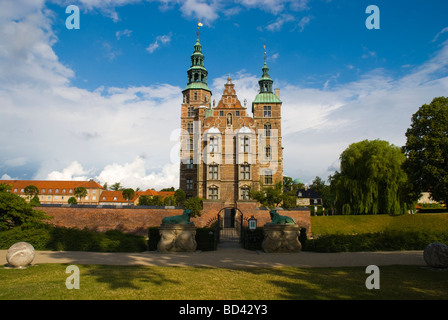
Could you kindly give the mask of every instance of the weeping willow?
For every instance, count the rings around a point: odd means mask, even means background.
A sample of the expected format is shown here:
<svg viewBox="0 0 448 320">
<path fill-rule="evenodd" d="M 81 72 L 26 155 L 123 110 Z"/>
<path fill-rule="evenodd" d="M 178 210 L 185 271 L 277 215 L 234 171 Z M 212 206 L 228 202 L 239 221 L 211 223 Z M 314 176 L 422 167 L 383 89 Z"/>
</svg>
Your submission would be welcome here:
<svg viewBox="0 0 448 320">
<path fill-rule="evenodd" d="M 409 204 L 403 195 L 406 194 L 403 190 L 407 182 L 407 177 L 402 167 L 405 157 L 400 148 L 390 144 L 386 141 L 378 140 L 365 140 L 351 145 L 340 155 L 341 165 L 340 172 L 336 172 L 331 181 L 332 187 L 336 196 L 336 207 L 338 211 L 344 214 L 376 214 L 380 213 L 391 214 L 401 214 L 407 211 Z"/>
</svg>

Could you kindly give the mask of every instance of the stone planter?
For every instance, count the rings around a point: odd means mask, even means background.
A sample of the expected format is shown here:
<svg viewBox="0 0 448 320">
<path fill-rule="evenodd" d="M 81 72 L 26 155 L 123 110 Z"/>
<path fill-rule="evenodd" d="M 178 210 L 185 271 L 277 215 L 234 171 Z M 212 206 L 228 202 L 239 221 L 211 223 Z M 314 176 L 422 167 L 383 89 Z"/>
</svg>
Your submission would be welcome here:
<svg viewBox="0 0 448 320">
<path fill-rule="evenodd" d="M 300 229 L 299 225 L 295 224 L 267 224 L 263 227 L 264 239 L 262 245 L 263 250 L 267 253 L 299 252 L 301 251 L 301 244 L 298 238 L 300 234 Z"/>
<path fill-rule="evenodd" d="M 196 231 L 196 227 L 191 224 L 162 224 L 159 228 L 159 232 L 161 237 L 158 243 L 157 247 L 159 252 L 194 252 L 197 247 L 197 243 L 195 239 Z"/>
</svg>

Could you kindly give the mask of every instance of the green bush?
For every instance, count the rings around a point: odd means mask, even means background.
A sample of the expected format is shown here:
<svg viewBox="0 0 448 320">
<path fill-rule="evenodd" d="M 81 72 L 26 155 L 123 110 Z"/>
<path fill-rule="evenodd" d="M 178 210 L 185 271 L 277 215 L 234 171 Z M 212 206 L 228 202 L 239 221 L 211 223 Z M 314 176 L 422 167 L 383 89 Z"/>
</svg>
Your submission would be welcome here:
<svg viewBox="0 0 448 320">
<path fill-rule="evenodd" d="M 148 250 L 151 251 L 156 251 L 157 249 L 157 245 L 160 239 L 159 228 L 157 227 L 152 227 L 148 228 Z"/>
<path fill-rule="evenodd" d="M 196 231 L 196 235 L 197 249 L 203 251 L 212 251 L 217 249 L 217 243 L 218 245 L 217 236 L 215 233 L 215 229 L 213 228 L 197 228 Z"/>
<path fill-rule="evenodd" d="M 324 235 L 314 239 L 308 239 L 305 251 L 330 252 L 346 252 L 369 251 L 383 251 L 406 250 L 423 250 L 429 244 L 435 242 L 448 243 L 448 232 L 412 231 L 387 230 L 383 232 L 358 234 L 349 235 L 345 234 L 338 234 Z"/>
<path fill-rule="evenodd" d="M 29 229 L 16 228 L 6 231 L 0 232 L 0 249 L 7 249 L 13 244 L 20 241 L 25 241 L 33 245 L 36 250 L 73 251 L 119 252 L 140 252 L 146 250 L 146 242 L 144 237 L 131 234 L 126 234 L 116 230 L 111 230 L 104 233 L 101 233 L 85 229 L 82 230 L 73 228 L 57 227 L 52 227 L 48 226 L 43 228 Z"/>
<path fill-rule="evenodd" d="M 263 227 L 259 227 L 252 231 L 251 232 L 248 228 L 244 228 L 242 233 L 242 237 L 243 247 L 248 250 L 262 250 L 262 243 L 264 238 L 263 231 Z"/>
</svg>

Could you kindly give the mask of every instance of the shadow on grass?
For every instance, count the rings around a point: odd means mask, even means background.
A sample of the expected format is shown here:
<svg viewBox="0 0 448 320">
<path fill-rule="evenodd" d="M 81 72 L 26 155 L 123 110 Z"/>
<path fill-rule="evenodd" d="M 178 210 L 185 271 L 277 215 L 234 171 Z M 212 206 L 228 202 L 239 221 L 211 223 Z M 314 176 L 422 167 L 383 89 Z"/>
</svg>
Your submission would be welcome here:
<svg viewBox="0 0 448 320">
<path fill-rule="evenodd" d="M 82 268 L 82 276 L 86 276 L 94 278 L 96 282 L 106 284 L 111 289 L 143 289 L 148 284 L 158 286 L 162 286 L 168 284 L 179 284 L 179 282 L 168 278 L 165 274 L 154 268 L 150 269 L 146 267 L 136 266 L 116 266 L 90 265 L 84 265 Z"/>
<path fill-rule="evenodd" d="M 381 266 L 380 271 L 380 289 L 367 289 L 365 283 L 367 278 L 370 274 L 365 274 L 365 268 L 359 267 L 299 269 L 301 268 L 246 269 L 247 273 L 258 276 L 269 275 L 271 279 L 266 282 L 282 291 L 278 295 L 278 299 L 295 300 L 321 300 L 325 299 L 336 300 L 368 300 L 372 299 L 379 300 L 417 300 L 424 299 L 433 300 L 448 299 L 448 293 L 446 289 L 448 285 L 448 270 L 438 270 L 417 266 Z"/>
</svg>

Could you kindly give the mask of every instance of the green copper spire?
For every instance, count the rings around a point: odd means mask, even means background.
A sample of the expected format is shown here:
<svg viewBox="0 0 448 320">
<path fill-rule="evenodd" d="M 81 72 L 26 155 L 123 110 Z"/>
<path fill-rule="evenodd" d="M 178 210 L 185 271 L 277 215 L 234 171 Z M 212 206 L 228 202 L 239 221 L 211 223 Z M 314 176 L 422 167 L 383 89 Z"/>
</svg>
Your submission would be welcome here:
<svg viewBox="0 0 448 320">
<path fill-rule="evenodd" d="M 188 78 L 187 87 L 183 90 L 192 89 L 202 89 L 210 91 L 207 85 L 207 78 L 208 72 L 204 65 L 204 56 L 202 52 L 202 47 L 200 43 L 198 38 L 194 47 L 194 51 L 191 57 L 191 65 L 187 72 Z"/>
<path fill-rule="evenodd" d="M 256 97 L 253 103 L 281 103 L 281 100 L 274 94 L 273 89 L 273 80 L 270 78 L 269 73 L 269 69 L 266 63 L 266 57 L 265 60 L 262 70 L 262 77 L 258 80 L 259 86 L 259 92 Z"/>
</svg>

